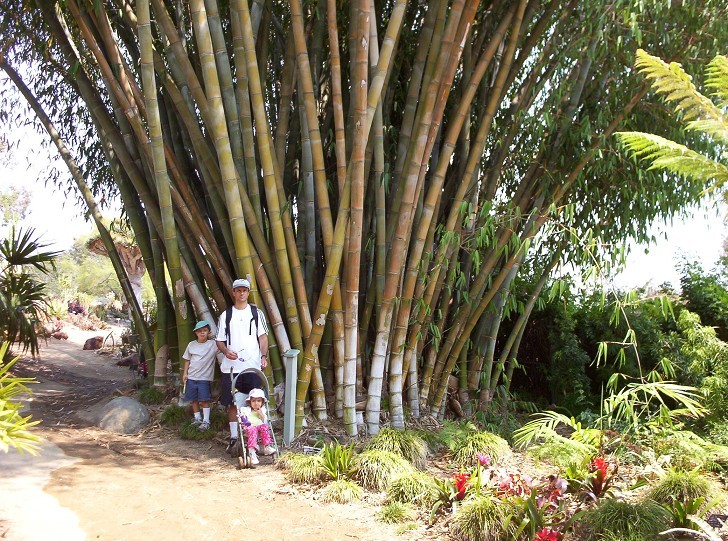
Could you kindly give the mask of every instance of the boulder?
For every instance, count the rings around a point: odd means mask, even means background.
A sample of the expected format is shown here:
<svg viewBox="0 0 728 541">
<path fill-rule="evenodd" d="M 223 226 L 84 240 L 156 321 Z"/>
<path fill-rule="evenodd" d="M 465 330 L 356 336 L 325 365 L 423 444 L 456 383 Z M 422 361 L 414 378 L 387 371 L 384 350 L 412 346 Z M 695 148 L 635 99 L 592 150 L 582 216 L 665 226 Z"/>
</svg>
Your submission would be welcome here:
<svg viewBox="0 0 728 541">
<path fill-rule="evenodd" d="M 136 434 L 147 425 L 150 419 L 149 413 L 146 407 L 136 400 L 128 397 L 116 397 L 100 409 L 98 416 L 97 423 L 102 429 L 119 434 Z"/>
<path fill-rule="evenodd" d="M 86 340 L 83 347 L 83 350 L 97 350 L 101 348 L 103 343 L 103 337 L 99 336 L 95 336 Z"/>
</svg>

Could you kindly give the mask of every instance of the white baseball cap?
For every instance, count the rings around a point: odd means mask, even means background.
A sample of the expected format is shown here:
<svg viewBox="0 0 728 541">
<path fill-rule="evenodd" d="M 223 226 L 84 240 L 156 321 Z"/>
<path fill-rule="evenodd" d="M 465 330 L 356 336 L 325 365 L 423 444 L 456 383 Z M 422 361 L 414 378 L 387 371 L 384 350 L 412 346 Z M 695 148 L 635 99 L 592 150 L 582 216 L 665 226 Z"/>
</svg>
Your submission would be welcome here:
<svg viewBox="0 0 728 541">
<path fill-rule="evenodd" d="M 250 282 L 246 279 L 237 279 L 233 282 L 232 287 L 232 289 L 235 289 L 239 287 L 244 287 L 250 290 Z"/>
</svg>

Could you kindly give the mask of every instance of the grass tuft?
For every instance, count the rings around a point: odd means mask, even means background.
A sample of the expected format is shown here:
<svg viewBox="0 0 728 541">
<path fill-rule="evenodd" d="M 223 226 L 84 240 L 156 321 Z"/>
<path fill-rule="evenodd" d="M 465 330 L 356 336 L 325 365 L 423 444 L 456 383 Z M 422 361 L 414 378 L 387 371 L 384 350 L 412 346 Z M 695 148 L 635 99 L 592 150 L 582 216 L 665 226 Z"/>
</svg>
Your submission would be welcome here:
<svg viewBox="0 0 728 541">
<path fill-rule="evenodd" d="M 675 469 L 670 469 L 663 475 L 649 493 L 650 498 L 660 503 L 668 504 L 675 500 L 682 502 L 687 502 L 695 500 L 701 497 L 708 499 L 716 492 L 716 489 L 709 480 L 697 471 L 686 471 Z"/>
<path fill-rule="evenodd" d="M 406 532 L 415 530 L 419 528 L 419 523 L 412 521 L 410 521 L 405 523 L 398 526 L 396 530 L 397 535 L 405 534 Z"/>
<path fill-rule="evenodd" d="M 378 515 L 378 521 L 388 524 L 402 523 L 413 520 L 413 511 L 409 505 L 395 501 L 391 501 L 381 509 Z"/>
<path fill-rule="evenodd" d="M 593 510 L 586 513 L 579 522 L 580 528 L 585 528 L 584 541 L 601 541 L 605 539 L 628 539 L 632 541 L 652 541 L 659 538 L 659 533 L 669 528 L 671 524 L 670 512 L 652 499 L 637 503 L 633 503 L 614 499 L 605 499 Z"/>
<path fill-rule="evenodd" d="M 507 520 L 508 516 L 517 512 L 515 506 L 504 501 L 498 500 L 491 496 L 479 496 L 464 504 L 456 513 L 452 525 L 452 536 L 458 541 L 500 541 L 504 539 L 512 539 L 516 522 Z"/>
<path fill-rule="evenodd" d="M 319 491 L 320 499 L 324 502 L 331 502 L 344 504 L 360 500 L 363 494 L 363 489 L 355 483 L 347 479 L 339 479 L 328 484 Z"/>
<path fill-rule="evenodd" d="M 150 405 L 157 405 L 162 404 L 165 400 L 166 395 L 165 391 L 157 387 L 145 387 L 138 390 L 136 394 L 137 400 L 143 404 Z"/>
<path fill-rule="evenodd" d="M 437 499 L 437 487 L 432 476 L 421 472 L 416 472 L 410 475 L 406 475 L 393 479 L 386 489 L 387 496 L 390 501 L 402 503 L 410 503 L 425 508 L 431 507 Z"/>
<path fill-rule="evenodd" d="M 478 463 L 477 454 L 483 454 L 491 458 L 494 462 L 510 453 L 510 448 L 506 440 L 494 434 L 487 432 L 478 431 L 466 434 L 463 438 L 456 441 L 453 445 L 453 460 L 457 467 L 464 468 L 471 467 Z"/>
<path fill-rule="evenodd" d="M 410 431 L 402 431 L 389 428 L 384 428 L 377 434 L 370 439 L 365 448 L 371 450 L 389 451 L 401 455 L 417 468 L 423 470 L 426 466 L 427 460 L 428 446 L 426 442 L 418 435 Z"/>
<path fill-rule="evenodd" d="M 285 473 L 288 480 L 294 483 L 305 484 L 318 484 L 326 475 L 321 466 L 321 462 L 316 455 L 308 455 L 297 453 L 287 452 L 282 454 L 276 463 L 277 467 L 285 470 Z"/>
<path fill-rule="evenodd" d="M 406 475 L 411 475 L 416 471 L 410 463 L 399 455 L 388 451 L 366 450 L 355 457 L 354 463 L 356 470 L 356 478 L 367 489 L 378 491 L 384 490 L 393 479 Z"/>
<path fill-rule="evenodd" d="M 184 407 L 181 407 L 177 405 L 168 405 L 163 411 L 160 417 L 160 423 L 163 425 L 174 426 L 178 426 L 184 423 L 187 419 L 187 415 Z"/>
</svg>

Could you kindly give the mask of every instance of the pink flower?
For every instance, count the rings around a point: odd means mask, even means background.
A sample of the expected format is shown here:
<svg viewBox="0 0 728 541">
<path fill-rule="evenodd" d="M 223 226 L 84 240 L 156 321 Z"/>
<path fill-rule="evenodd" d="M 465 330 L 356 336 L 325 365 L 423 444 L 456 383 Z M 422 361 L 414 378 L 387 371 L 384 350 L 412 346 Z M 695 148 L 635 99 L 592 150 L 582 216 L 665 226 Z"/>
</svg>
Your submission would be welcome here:
<svg viewBox="0 0 728 541">
<path fill-rule="evenodd" d="M 533 541 L 559 541 L 562 539 L 562 535 L 558 532 L 549 528 L 544 528 L 539 531 Z"/>
<path fill-rule="evenodd" d="M 483 453 L 478 453 L 476 456 L 479 463 L 481 467 L 488 467 L 491 465 L 492 461 L 491 457 L 488 456 Z"/>
</svg>

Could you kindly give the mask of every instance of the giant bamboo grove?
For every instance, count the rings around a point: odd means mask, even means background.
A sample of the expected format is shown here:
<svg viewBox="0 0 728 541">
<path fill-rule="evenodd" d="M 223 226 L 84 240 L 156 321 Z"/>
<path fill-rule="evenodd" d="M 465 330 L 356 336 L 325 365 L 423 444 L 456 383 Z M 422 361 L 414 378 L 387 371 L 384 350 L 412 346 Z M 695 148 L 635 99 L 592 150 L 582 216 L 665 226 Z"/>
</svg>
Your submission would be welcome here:
<svg viewBox="0 0 728 541">
<path fill-rule="evenodd" d="M 250 276 L 253 300 L 263 308 L 272 326 L 272 384 L 285 378 L 280 355 L 291 348 L 298 351 L 297 426 L 305 414 L 342 417 L 350 434 L 357 434 L 356 405 L 365 402 L 366 431 L 376 434 L 383 420 L 401 429 L 410 415 L 443 415 L 453 391 L 469 411 L 487 407 L 499 387 L 509 388 L 527 316 L 552 273 L 597 246 L 608 260 L 611 246 L 629 239 L 644 240 L 653 218 L 672 215 L 699 197 L 701 186 L 639 171 L 616 156 L 611 135 L 618 129 L 669 130 L 664 111 L 642 103 L 648 88 L 630 70 L 638 46 L 667 60 L 702 61 L 712 57 L 726 41 L 728 8 L 723 2 L 550 0 L 330 0 L 281 2 L 257 0 L 29 0 L 3 3 L 2 64 L 23 69 L 27 84 L 58 129 L 98 198 L 119 197 L 158 291 L 159 312 L 155 349 L 167 344 L 176 361 L 195 319 L 223 311 L 234 277 Z M 3 102 L 6 119 L 14 119 L 7 92 Z"/>
</svg>

